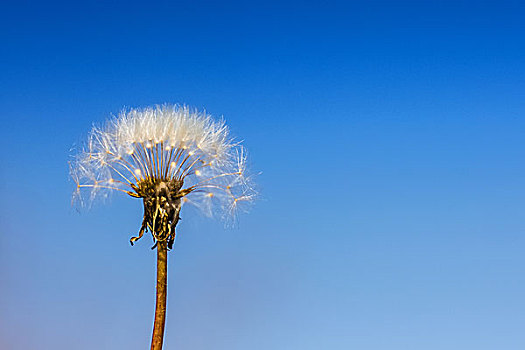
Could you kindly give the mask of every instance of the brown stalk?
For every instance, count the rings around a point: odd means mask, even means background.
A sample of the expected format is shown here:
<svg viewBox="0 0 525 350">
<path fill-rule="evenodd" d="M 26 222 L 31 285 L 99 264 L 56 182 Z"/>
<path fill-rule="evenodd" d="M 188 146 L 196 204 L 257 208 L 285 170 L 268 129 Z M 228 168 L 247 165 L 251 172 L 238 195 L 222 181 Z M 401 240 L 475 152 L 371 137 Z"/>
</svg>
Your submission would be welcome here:
<svg viewBox="0 0 525 350">
<path fill-rule="evenodd" d="M 157 241 L 157 273 L 156 296 L 156 303 L 154 323 L 153 333 L 152 337 L 151 350 L 162 350 L 165 326 L 166 312 L 167 288 L 167 241 Z"/>
</svg>

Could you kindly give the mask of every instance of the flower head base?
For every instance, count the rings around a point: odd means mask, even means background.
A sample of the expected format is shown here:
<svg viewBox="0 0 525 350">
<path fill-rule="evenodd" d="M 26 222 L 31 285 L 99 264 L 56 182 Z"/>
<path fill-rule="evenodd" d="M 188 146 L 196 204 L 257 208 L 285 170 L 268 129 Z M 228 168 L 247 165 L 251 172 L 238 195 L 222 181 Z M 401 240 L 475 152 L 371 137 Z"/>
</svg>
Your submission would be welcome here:
<svg viewBox="0 0 525 350">
<path fill-rule="evenodd" d="M 70 164 L 71 175 L 76 184 L 75 198 L 83 204 L 82 193 L 88 191 L 91 200 L 112 190 L 121 191 L 133 197 L 143 199 L 144 209 L 144 218 L 138 237 L 131 238 L 131 243 L 140 238 L 145 231 L 149 230 L 156 241 L 167 241 L 171 247 L 175 234 L 175 227 L 180 218 L 179 213 L 184 202 L 193 203 L 211 215 L 214 208 L 221 208 L 227 217 L 233 215 L 240 203 L 253 201 L 255 194 L 245 173 L 246 158 L 242 146 L 231 139 L 223 121 L 215 122 L 207 115 L 191 111 L 188 107 L 164 105 L 149 108 L 124 111 L 106 123 L 102 128 L 94 127 L 89 134 L 87 145 Z"/>
</svg>

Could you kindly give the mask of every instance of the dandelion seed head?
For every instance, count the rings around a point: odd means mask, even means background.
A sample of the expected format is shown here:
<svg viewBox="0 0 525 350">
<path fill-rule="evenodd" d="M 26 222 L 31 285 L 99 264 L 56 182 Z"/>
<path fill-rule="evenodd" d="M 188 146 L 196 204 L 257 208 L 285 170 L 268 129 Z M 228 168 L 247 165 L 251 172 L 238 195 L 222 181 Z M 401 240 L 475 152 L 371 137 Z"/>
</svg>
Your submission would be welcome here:
<svg viewBox="0 0 525 350">
<path fill-rule="evenodd" d="M 193 110 L 186 106 L 162 105 L 140 109 L 124 110 L 100 127 L 96 126 L 90 131 L 85 147 L 75 155 L 70 164 L 71 175 L 77 187 L 74 196 L 75 200 L 84 203 L 81 194 L 87 194 L 90 202 L 99 197 L 104 198 L 112 191 L 124 192 L 134 197 L 147 199 L 156 196 L 180 208 L 181 203 L 193 204 L 201 209 L 205 214 L 222 213 L 222 217 L 231 215 L 236 211 L 239 202 L 251 202 L 256 197 L 250 177 L 246 177 L 246 153 L 241 144 L 232 138 L 223 120 L 215 121 L 209 115 Z M 162 209 L 159 213 L 165 213 L 167 209 Z"/>
</svg>

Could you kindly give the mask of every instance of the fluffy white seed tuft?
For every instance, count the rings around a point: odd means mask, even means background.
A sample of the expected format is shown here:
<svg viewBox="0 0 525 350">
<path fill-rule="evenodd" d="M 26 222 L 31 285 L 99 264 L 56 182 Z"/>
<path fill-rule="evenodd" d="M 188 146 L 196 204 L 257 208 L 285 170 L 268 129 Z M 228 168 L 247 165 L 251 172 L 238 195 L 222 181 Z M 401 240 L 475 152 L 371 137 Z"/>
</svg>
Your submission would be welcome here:
<svg viewBox="0 0 525 350">
<path fill-rule="evenodd" d="M 74 158 L 70 163 L 71 176 L 76 184 L 74 199 L 83 205 L 86 191 L 90 202 L 100 196 L 105 197 L 108 191 L 117 190 L 138 198 L 136 189 L 141 182 L 153 180 L 164 181 L 175 179 L 183 182 L 183 203 L 191 203 L 202 209 L 207 214 L 211 215 L 219 209 L 227 217 L 231 217 L 236 211 L 239 205 L 253 201 L 255 194 L 250 179 L 246 174 L 246 156 L 243 147 L 229 136 L 229 131 L 223 120 L 215 121 L 207 114 L 191 110 L 187 106 L 163 105 L 141 109 L 125 110 L 105 123 L 102 127 L 94 127 L 89 134 L 86 145 Z"/>
</svg>

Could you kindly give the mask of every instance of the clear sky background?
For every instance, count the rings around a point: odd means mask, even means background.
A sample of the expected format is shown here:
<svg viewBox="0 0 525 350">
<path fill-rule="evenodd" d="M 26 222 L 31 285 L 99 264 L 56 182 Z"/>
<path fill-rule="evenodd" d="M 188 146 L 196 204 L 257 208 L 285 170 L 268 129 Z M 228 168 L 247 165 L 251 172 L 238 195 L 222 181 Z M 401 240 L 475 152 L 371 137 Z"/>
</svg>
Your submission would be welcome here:
<svg viewBox="0 0 525 350">
<path fill-rule="evenodd" d="M 123 107 L 142 107 L 160 103 L 184 103 L 225 119 L 249 150 L 251 169 L 257 173 L 261 197 L 248 215 L 241 215 L 236 229 L 224 229 L 223 224 L 184 208 L 175 249 L 170 253 L 166 349 L 218 350 L 419 349 L 525 349 L 525 5 L 521 2 L 317 2 L 175 3 L 137 4 L 126 1 L 87 4 L 19 1 L 16 5 L 3 3 L 0 12 L 0 169 L 0 348 L 11 350 L 44 349 L 149 349 L 155 298 L 155 255 L 148 237 L 131 248 L 128 239 L 138 231 L 143 208 L 138 200 L 118 195 L 79 214 L 69 205 L 73 185 L 68 178 L 69 149 L 84 138 L 94 122 L 100 123 Z"/>
</svg>

